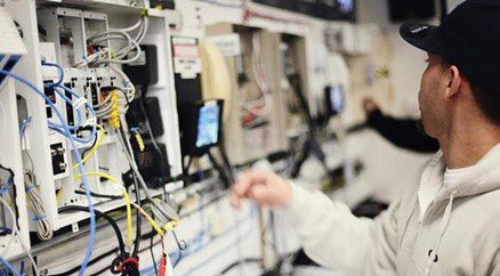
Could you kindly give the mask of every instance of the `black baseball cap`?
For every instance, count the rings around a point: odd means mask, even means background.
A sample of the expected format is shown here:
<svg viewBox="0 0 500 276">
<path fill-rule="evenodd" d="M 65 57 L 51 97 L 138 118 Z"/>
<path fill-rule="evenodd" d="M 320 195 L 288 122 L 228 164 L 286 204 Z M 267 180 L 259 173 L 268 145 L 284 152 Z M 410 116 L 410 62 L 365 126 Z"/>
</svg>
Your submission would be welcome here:
<svg viewBox="0 0 500 276">
<path fill-rule="evenodd" d="M 446 17 L 439 26 L 411 22 L 403 24 L 400 29 L 400 33 L 404 40 L 418 48 L 441 57 L 449 64 L 457 66 L 462 73 L 468 78 L 472 85 L 495 90 L 500 86 L 500 0 L 467 0 L 461 4 Z"/>
</svg>

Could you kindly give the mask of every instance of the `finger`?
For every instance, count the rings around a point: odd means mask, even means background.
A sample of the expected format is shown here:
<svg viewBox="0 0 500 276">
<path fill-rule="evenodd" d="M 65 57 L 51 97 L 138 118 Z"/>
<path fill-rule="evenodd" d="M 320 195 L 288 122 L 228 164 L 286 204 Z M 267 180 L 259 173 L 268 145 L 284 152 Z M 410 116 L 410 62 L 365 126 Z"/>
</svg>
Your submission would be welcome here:
<svg viewBox="0 0 500 276">
<path fill-rule="evenodd" d="M 230 196 L 230 202 L 233 207 L 233 208 L 240 209 L 241 207 L 241 201 L 242 199 L 234 193 L 232 192 Z"/>
<path fill-rule="evenodd" d="M 261 204 L 261 205 L 272 206 L 275 204 L 275 198 L 273 198 L 272 193 L 268 187 L 263 185 L 254 185 L 256 186 L 252 186 L 249 192 L 249 198 L 250 198 L 257 202 Z"/>
<path fill-rule="evenodd" d="M 234 187 L 234 193 L 238 196 L 242 197 L 246 195 L 251 186 L 257 184 L 265 184 L 267 181 L 268 176 L 269 178 L 269 174 L 268 172 L 258 171 L 247 171 L 242 174 L 237 181 Z"/>
</svg>

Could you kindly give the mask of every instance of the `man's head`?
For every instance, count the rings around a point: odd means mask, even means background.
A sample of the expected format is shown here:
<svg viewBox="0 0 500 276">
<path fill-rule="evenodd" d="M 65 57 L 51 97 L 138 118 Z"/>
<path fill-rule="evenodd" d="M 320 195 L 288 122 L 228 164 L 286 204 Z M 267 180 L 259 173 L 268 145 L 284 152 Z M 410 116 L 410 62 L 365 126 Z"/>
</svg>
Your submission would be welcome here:
<svg viewBox="0 0 500 276">
<path fill-rule="evenodd" d="M 422 77 L 419 101 L 424 128 L 429 135 L 438 138 L 455 123 L 474 120 L 481 120 L 500 126 L 500 0 L 468 0 L 454 10 L 443 22 L 439 27 L 415 23 L 408 23 L 403 25 L 400 31 L 403 38 L 414 46 L 428 52 L 428 66 Z"/>
</svg>

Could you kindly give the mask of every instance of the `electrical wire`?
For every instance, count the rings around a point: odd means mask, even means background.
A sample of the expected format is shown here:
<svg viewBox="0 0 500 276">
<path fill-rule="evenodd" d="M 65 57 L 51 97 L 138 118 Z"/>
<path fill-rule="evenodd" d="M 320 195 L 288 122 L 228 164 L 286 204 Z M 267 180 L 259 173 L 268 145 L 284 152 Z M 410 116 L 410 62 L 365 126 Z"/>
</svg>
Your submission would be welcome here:
<svg viewBox="0 0 500 276">
<path fill-rule="evenodd" d="M 99 134 L 97 139 L 95 140 L 97 141 L 96 143 L 91 149 L 88 153 L 88 154 L 83 157 L 82 162 L 85 163 L 91 158 L 93 157 L 101 145 L 104 138 L 106 134 L 105 135 L 105 130 L 103 126 L 101 125 L 97 125 L 97 127 L 99 130 Z M 71 168 L 74 170 L 77 168 L 78 168 L 78 164 L 76 164 Z"/>
<path fill-rule="evenodd" d="M 30 251 L 22 239 L 17 236 L 19 236 L 20 232 L 20 231 L 16 223 L 15 224 L 16 218 L 15 214 L 12 209 L 2 197 L 0 197 L 0 202 L 6 209 L 11 217 L 11 219 L 13 222 L 13 227 L 12 225 L 13 232 L 12 236 L 18 237 L 18 240 L 19 243 L 27 255 L 31 262 L 36 276 L 40 276 L 40 271 Z"/>
<path fill-rule="evenodd" d="M 110 224 L 114 231 L 118 241 L 119 245 L 120 256 L 112 261 L 111 272 L 114 274 L 119 274 L 119 273 L 123 276 L 140 276 L 139 271 L 139 264 L 137 258 L 129 257 L 125 249 L 125 244 L 122 237 L 120 229 L 112 217 L 98 210 L 94 210 L 96 216 L 105 219 Z M 81 206 L 64 206 L 59 209 L 59 212 L 80 211 L 84 212 L 88 212 L 88 208 Z"/>
<path fill-rule="evenodd" d="M 39 190 L 39 186 L 36 182 L 33 174 L 29 172 L 25 172 L 24 176 L 25 190 L 30 208 L 33 212 L 35 216 L 33 219 L 37 225 L 37 234 L 40 239 L 46 241 L 52 239 L 53 235 L 53 230 L 47 218 L 42 199 Z"/>
<path fill-rule="evenodd" d="M 98 66 L 104 64 L 109 64 L 113 63 L 118 64 L 126 64 L 133 63 L 141 57 L 142 51 L 137 41 L 133 40 L 130 35 L 125 32 L 112 30 L 97 34 L 93 36 L 89 37 L 87 41 L 89 45 L 94 46 L 98 46 L 98 42 L 99 43 L 111 40 L 119 40 L 128 42 L 126 46 L 116 51 L 114 58 L 108 59 L 109 58 L 99 60 L 98 59 L 90 65 Z M 136 54 L 132 58 L 122 59 L 128 55 L 135 48 Z"/>
<path fill-rule="evenodd" d="M 122 190 L 123 199 L 126 203 L 127 223 L 127 245 L 131 245 L 133 238 L 133 224 L 132 220 L 131 201 L 130 197 L 126 189 L 119 180 L 112 176 L 108 174 L 101 172 L 97 172 L 89 171 L 91 172 L 86 172 L 86 176 L 91 177 L 98 177 L 106 179 L 112 181 L 118 189 Z M 82 178 L 81 174 L 74 176 L 74 179 L 77 180 Z"/>
<path fill-rule="evenodd" d="M 179 218 L 178 214 L 168 204 L 154 200 L 150 193 L 145 181 L 139 171 L 138 166 L 133 155 L 133 151 L 129 140 L 125 137 L 123 126 L 118 133 L 121 139 L 119 139 L 124 152 L 127 159 L 130 165 L 132 170 L 136 176 L 143 191 L 146 197 L 152 204 L 152 210 L 158 212 L 154 215 L 163 223 L 167 223 L 172 220 L 178 220 Z"/>
<path fill-rule="evenodd" d="M 242 105 L 247 111 L 257 116 L 265 116 L 269 115 L 272 109 L 272 99 L 270 94 L 270 90 L 266 74 L 263 67 L 262 68 L 261 59 L 260 32 L 254 32 L 252 39 L 252 49 L 251 66 L 254 80 L 257 85 L 260 95 L 257 99 L 250 102 L 243 102 Z M 250 82 L 243 86 L 243 95 L 249 91 Z"/>
<path fill-rule="evenodd" d="M 2 264 L 4 266 L 11 272 L 16 276 L 21 276 L 22 274 L 21 272 L 17 271 L 11 263 L 10 263 L 0 255 L 0 264 Z M 1 269 L 0 271 L 1 273 Z"/>
<path fill-rule="evenodd" d="M 120 229 L 117 225 L 113 218 L 106 214 L 96 209 L 94 209 L 95 214 L 97 218 L 102 218 L 104 219 L 110 224 L 114 231 L 118 241 L 119 246 L 120 254 L 123 259 L 125 259 L 127 255 L 127 253 L 125 249 L 125 245 Z M 88 214 L 89 208 L 82 206 L 71 205 L 67 205 L 60 208 L 59 208 L 58 212 L 60 213 L 64 213 L 74 211 L 87 212 Z"/>
<path fill-rule="evenodd" d="M 85 176 L 81 177 L 85 187 L 86 197 L 88 201 L 89 205 L 88 210 L 89 208 L 90 226 L 89 241 L 85 256 L 83 261 L 79 272 L 79 276 L 84 276 L 86 269 L 91 258 L 95 242 L 96 224 L 94 209 L 91 198 L 89 184 L 86 177 Z M 54 103 L 47 96 L 31 83 L 20 76 L 14 73 L 10 72 L 0 69 L 0 75 L 8 76 L 28 87 L 34 92 L 44 99 L 56 114 L 60 121 L 64 123 L 64 118 L 62 114 L 58 109 Z M 67 123 L 62 125 L 64 131 L 63 133 L 69 140 L 75 154 L 81 173 L 85 172 L 80 156 L 80 152 L 75 140 L 72 136 Z M 28 251 L 27 254 L 31 255 Z"/>
<path fill-rule="evenodd" d="M 127 92 L 128 98 L 128 102 L 132 102 L 134 100 L 136 92 L 136 88 L 135 86 L 130 80 L 126 74 L 115 65 L 110 65 L 109 68 L 114 72 L 119 75 L 122 81 L 122 85 L 124 86 L 124 90 Z"/>
</svg>

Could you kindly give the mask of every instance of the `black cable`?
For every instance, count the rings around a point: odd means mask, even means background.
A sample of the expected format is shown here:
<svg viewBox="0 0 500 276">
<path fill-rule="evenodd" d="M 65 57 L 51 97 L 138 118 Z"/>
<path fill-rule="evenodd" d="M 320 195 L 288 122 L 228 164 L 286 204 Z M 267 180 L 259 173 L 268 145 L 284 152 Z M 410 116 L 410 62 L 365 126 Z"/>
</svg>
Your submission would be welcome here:
<svg viewBox="0 0 500 276">
<path fill-rule="evenodd" d="M 263 260 L 259 258 L 247 258 L 240 261 L 235 262 L 230 265 L 223 270 L 219 273 L 216 275 L 224 275 L 226 274 L 234 268 L 239 266 L 242 264 L 246 264 L 257 263 L 261 264 Z"/>
<path fill-rule="evenodd" d="M 115 200 L 118 200 L 124 198 L 121 196 L 107 195 L 99 194 L 92 192 L 90 192 L 90 194 L 92 197 L 99 198 L 103 198 Z M 77 190 L 76 189 L 75 194 L 84 195 L 86 194 L 84 193 L 86 192 Z"/>
<path fill-rule="evenodd" d="M 83 161 L 84 157 L 88 154 L 87 153 L 93 149 L 97 143 L 98 139 L 97 138 L 95 139 L 94 140 L 91 146 L 90 146 L 86 149 L 81 152 L 81 158 Z"/>
<path fill-rule="evenodd" d="M 88 265 L 90 266 L 108 257 L 116 252 L 120 248 L 115 248 L 94 258 L 90 261 Z M 65 272 L 57 274 L 51 274 L 46 276 L 69 276 L 74 274 L 80 270 L 81 266 L 77 266 Z M 110 268 L 108 267 L 106 267 L 106 270 Z"/>
<path fill-rule="evenodd" d="M 124 259 L 127 257 L 127 253 L 125 249 L 125 244 L 123 240 L 122 234 L 119 228 L 113 218 L 106 214 L 94 208 L 96 217 L 105 219 L 110 224 L 114 231 L 118 240 L 120 252 L 121 257 Z M 64 206 L 60 208 L 59 208 L 58 212 L 61 213 L 73 211 L 89 212 L 88 207 L 84 206 L 80 206 L 68 205 L 69 206 Z"/>
<path fill-rule="evenodd" d="M 230 176 L 228 176 L 227 171 L 222 167 L 219 164 L 213 155 L 209 150 L 207 153 L 207 154 L 211 162 L 214 167 L 218 172 L 221 180 L 224 184 L 226 188 L 229 188 L 232 183 L 231 181 L 232 181 Z"/>
<path fill-rule="evenodd" d="M 150 244 L 149 248 L 151 256 L 153 262 L 153 266 L 155 271 L 155 275 L 159 275 L 158 270 L 157 264 L 155 258 L 154 252 L 153 249 L 154 245 L 153 240 L 154 242 L 154 236 L 152 235 L 150 239 Z M 152 231 L 154 231 L 154 229 L 152 226 Z"/>
<path fill-rule="evenodd" d="M 132 254 L 133 256 L 137 256 L 140 245 L 141 235 L 142 216 L 139 211 L 140 210 L 136 210 L 136 237 L 134 241 L 134 249 Z M 136 199 L 137 204 L 141 207 L 140 188 L 138 184 L 137 176 L 133 173 L 134 184 L 134 188 Z"/>
<path fill-rule="evenodd" d="M 123 276 L 139 276 L 138 261 L 135 259 L 128 258 L 128 254 L 125 249 L 125 244 L 120 230 L 113 218 L 106 214 L 99 211 L 100 210 L 95 210 L 95 215 L 106 220 L 110 224 L 114 231 L 118 240 L 120 252 L 120 256 L 112 261 L 111 272 L 114 274 L 119 274 L 119 273 Z M 88 207 L 80 206 L 65 206 L 58 209 L 59 213 L 74 211 L 89 212 Z"/>
</svg>

